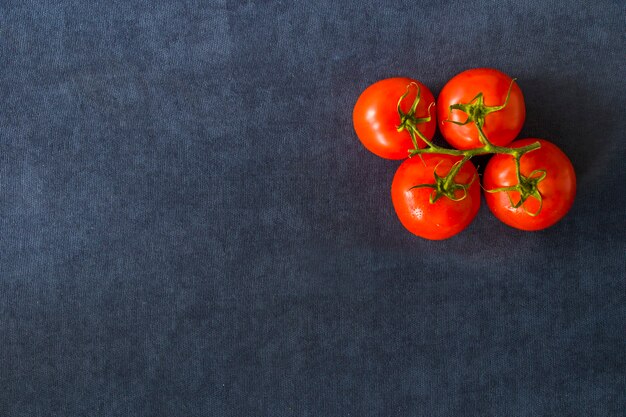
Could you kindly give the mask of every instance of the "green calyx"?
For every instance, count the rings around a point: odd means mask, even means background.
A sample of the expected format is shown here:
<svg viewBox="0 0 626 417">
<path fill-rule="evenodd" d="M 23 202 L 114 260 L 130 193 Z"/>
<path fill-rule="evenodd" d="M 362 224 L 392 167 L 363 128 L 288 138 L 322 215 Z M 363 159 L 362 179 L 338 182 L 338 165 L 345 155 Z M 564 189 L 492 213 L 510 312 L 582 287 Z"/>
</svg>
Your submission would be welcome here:
<svg viewBox="0 0 626 417">
<path fill-rule="evenodd" d="M 502 105 L 494 106 L 486 106 L 484 103 L 484 97 L 482 91 L 478 94 L 468 103 L 460 103 L 454 104 L 449 107 L 450 111 L 455 110 L 460 110 L 467 114 L 467 119 L 463 122 L 448 120 L 443 121 L 459 125 L 465 125 L 472 122 L 481 130 L 484 126 L 486 116 L 491 113 L 499 111 L 505 108 L 508 103 L 513 85 L 516 79 L 512 79 L 504 102 Z"/>
<path fill-rule="evenodd" d="M 519 158 L 515 158 L 517 172 L 518 184 L 508 187 L 503 187 L 490 190 L 485 189 L 485 191 L 491 193 L 502 192 L 506 192 L 512 208 L 517 208 L 522 207 L 529 216 L 536 217 L 540 212 L 543 205 L 543 197 L 538 188 L 539 183 L 547 177 L 547 171 L 543 169 L 534 170 L 527 176 L 522 175 L 519 170 Z M 539 201 L 539 208 L 533 212 L 529 211 L 524 204 L 531 196 Z M 518 192 L 520 196 L 519 201 L 514 202 L 510 192 Z"/>
<path fill-rule="evenodd" d="M 446 197 L 453 201 L 460 201 L 466 198 L 468 194 L 468 190 L 475 180 L 476 176 L 473 177 L 469 183 L 465 184 L 457 183 L 454 179 L 465 161 L 456 161 L 446 176 L 442 177 L 438 175 L 436 171 L 438 166 L 435 166 L 433 172 L 435 183 L 433 184 L 421 184 L 413 186 L 409 189 L 426 188 L 430 188 L 433 189 L 428 201 L 433 204 L 442 197 Z M 461 195 L 457 196 L 457 195 L 460 190 Z"/>
<path fill-rule="evenodd" d="M 428 108 L 427 116 L 421 118 L 416 116 L 417 107 L 421 99 L 421 88 L 416 83 L 412 83 L 407 86 L 406 91 L 399 99 L 397 105 L 397 110 L 400 117 L 400 124 L 397 128 L 397 132 L 401 132 L 407 130 L 410 134 L 414 149 L 419 149 L 416 135 L 423 139 L 425 138 L 417 128 L 418 123 L 419 124 L 428 122 L 432 120 L 431 109 L 434 104 L 433 102 Z M 401 103 L 409 94 L 411 86 L 417 87 L 417 94 L 408 112 L 404 113 L 401 108 Z"/>
<path fill-rule="evenodd" d="M 430 188 L 434 189 L 429 198 L 430 203 L 435 203 L 439 198 L 446 197 L 453 201 L 459 201 L 465 199 L 468 194 L 468 189 L 474 181 L 475 177 L 467 184 L 460 184 L 455 182 L 454 178 L 464 164 L 476 155 L 495 154 L 505 154 L 510 155 L 514 158 L 516 170 L 517 184 L 513 186 L 484 191 L 491 193 L 506 192 L 513 208 L 523 207 L 527 214 L 531 216 L 537 216 L 541 210 L 543 203 L 543 198 L 538 188 L 538 184 L 548 176 L 547 170 L 541 169 L 535 170 L 527 176 L 522 175 L 520 171 L 520 158 L 527 153 L 540 148 L 541 144 L 537 142 L 518 148 L 510 148 L 493 145 L 486 136 L 483 129 L 487 115 L 502 110 L 507 106 L 515 79 L 510 83 L 504 103 L 497 106 L 485 106 L 484 101 L 484 96 L 482 92 L 478 94 L 468 103 L 458 103 L 450 106 L 450 110 L 460 110 L 467 114 L 467 119 L 463 122 L 448 120 L 443 121 L 460 125 L 474 123 L 483 146 L 479 148 L 464 150 L 451 149 L 439 147 L 430 141 L 417 129 L 416 124 L 431 121 L 430 106 L 427 118 L 415 118 L 415 110 L 420 99 L 420 92 L 419 85 L 417 96 L 408 114 L 401 111 L 400 104 L 409 93 L 409 89 L 414 83 L 407 86 L 407 90 L 398 102 L 398 111 L 401 121 L 398 131 L 407 130 L 410 134 L 415 148 L 409 150 L 409 157 L 420 156 L 427 153 L 432 154 L 444 154 L 462 157 L 443 178 L 436 173 L 436 167 L 433 173 L 435 184 L 418 184 L 409 189 Z M 529 212 L 523 204 L 531 197 L 539 200 L 539 207 L 537 211 Z M 424 141 L 427 147 L 421 150 L 417 145 L 417 137 Z M 518 192 L 521 200 L 514 202 L 512 198 L 510 192 Z"/>
</svg>

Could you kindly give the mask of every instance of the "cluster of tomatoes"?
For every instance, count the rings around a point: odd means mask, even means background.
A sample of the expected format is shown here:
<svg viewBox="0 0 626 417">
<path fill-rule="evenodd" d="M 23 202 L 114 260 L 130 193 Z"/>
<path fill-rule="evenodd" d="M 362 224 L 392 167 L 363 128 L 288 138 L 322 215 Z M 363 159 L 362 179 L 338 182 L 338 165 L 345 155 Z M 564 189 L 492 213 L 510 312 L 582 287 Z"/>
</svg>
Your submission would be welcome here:
<svg viewBox="0 0 626 417">
<path fill-rule="evenodd" d="M 532 138 L 514 140 L 521 130 L 525 119 L 525 104 L 522 92 L 512 77 L 493 69 L 482 68 L 464 71 L 453 78 L 444 86 L 436 102 L 430 90 L 419 81 L 408 78 L 392 78 L 379 81 L 368 87 L 359 97 L 353 111 L 354 128 L 359 139 L 368 150 L 385 159 L 405 159 L 396 172 L 391 188 L 393 206 L 401 223 L 411 232 L 421 237 L 435 240 L 446 239 L 462 231 L 472 222 L 479 210 L 481 199 L 481 186 L 476 168 L 469 159 L 477 155 L 493 154 L 482 175 L 483 194 L 492 213 L 505 224 L 523 230 L 541 230 L 558 222 L 571 209 L 576 191 L 576 177 L 570 160 L 557 146 L 545 140 Z M 432 140 L 438 126 L 443 137 L 453 148 L 444 148 L 434 144 Z"/>
</svg>

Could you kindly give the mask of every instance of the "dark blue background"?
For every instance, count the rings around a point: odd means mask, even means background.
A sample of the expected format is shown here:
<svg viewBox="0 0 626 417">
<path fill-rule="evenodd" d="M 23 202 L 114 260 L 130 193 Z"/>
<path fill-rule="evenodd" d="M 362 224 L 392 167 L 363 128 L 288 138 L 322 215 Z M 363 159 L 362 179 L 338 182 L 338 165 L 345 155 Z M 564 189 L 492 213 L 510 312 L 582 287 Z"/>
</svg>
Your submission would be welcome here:
<svg viewBox="0 0 626 417">
<path fill-rule="evenodd" d="M 0 416 L 619 416 L 626 409 L 625 168 L 625 10 L 623 2 L 456 1 L 447 3 L 358 1 L 147 2 L 143 1 L 2 1 L 0 13 Z M 517 77 L 526 98 L 527 120 L 522 135 L 548 138 L 569 154 L 578 174 L 578 196 L 572 211 L 561 223 L 543 232 L 525 233 L 500 224 L 484 205 L 468 230 L 447 241 L 429 242 L 404 231 L 393 211 L 388 190 L 398 162 L 379 159 L 361 147 L 351 127 L 351 109 L 361 90 L 379 79 L 394 76 L 416 77 L 437 93 L 448 79 L 465 68 L 492 66 Z"/>
</svg>

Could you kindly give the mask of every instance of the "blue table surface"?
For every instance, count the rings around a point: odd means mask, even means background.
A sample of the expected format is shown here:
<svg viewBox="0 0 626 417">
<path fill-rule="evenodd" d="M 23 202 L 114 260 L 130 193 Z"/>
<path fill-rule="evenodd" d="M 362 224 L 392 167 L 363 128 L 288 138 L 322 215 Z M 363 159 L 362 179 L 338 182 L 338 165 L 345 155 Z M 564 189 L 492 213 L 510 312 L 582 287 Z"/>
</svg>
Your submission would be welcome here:
<svg viewBox="0 0 626 417">
<path fill-rule="evenodd" d="M 520 2 L 511 0 L 467 2 L 289 1 L 4 1 L 0 10 L 0 416 L 594 416 L 623 416 L 626 409 L 626 148 L 625 5 L 619 1 Z M 527 118 L 520 137 L 541 137 L 556 143 L 570 157 L 578 175 L 578 196 L 571 211 L 559 224 L 542 232 L 524 233 L 500 223 L 483 204 L 475 221 L 462 233 L 444 242 L 430 242 L 407 233 L 396 218 L 388 191 L 399 162 L 380 159 L 365 150 L 354 134 L 350 112 L 360 92 L 379 79 L 400 75 L 419 79 L 437 95 L 447 80 L 464 69 L 493 66 L 517 78 L 526 100 Z"/>
</svg>

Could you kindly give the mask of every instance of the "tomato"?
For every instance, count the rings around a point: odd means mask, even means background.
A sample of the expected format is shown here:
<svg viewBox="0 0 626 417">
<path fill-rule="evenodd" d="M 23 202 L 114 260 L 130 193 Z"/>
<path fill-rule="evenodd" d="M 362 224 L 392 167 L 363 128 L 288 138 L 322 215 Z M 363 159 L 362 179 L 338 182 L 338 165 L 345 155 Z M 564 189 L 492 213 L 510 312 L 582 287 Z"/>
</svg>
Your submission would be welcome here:
<svg viewBox="0 0 626 417">
<path fill-rule="evenodd" d="M 403 159 L 408 157 L 408 151 L 414 147 L 408 127 L 399 131 L 398 130 L 402 123 L 401 117 L 398 111 L 398 102 L 403 95 L 408 94 L 400 101 L 400 108 L 405 114 L 409 113 L 416 98 L 419 88 L 420 98 L 415 111 L 413 120 L 427 118 L 430 113 L 432 116 L 429 121 L 418 122 L 415 126 L 428 140 L 432 139 L 436 129 L 436 121 L 434 105 L 435 101 L 433 95 L 429 89 L 418 81 L 408 78 L 401 78 L 397 77 L 381 80 L 371 85 L 360 95 L 353 109 L 353 122 L 356 133 L 362 143 L 368 150 L 381 157 L 389 159 Z M 417 137 L 418 147 L 422 148 L 427 145 Z"/>
<path fill-rule="evenodd" d="M 513 142 L 510 147 L 517 148 L 539 142 L 542 146 L 525 154 L 520 158 L 520 172 L 522 176 L 529 178 L 529 191 L 533 191 L 532 186 L 539 194 L 541 201 L 536 197 L 530 196 L 518 208 L 513 207 L 520 203 L 521 195 L 518 191 L 485 192 L 485 197 L 489 208 L 497 218 L 506 224 L 518 229 L 531 231 L 544 229 L 553 225 L 566 215 L 573 203 L 576 191 L 576 179 L 574 169 L 569 159 L 557 146 L 545 140 L 529 138 Z M 497 154 L 491 158 L 486 167 L 483 176 L 483 185 L 486 191 L 510 187 L 518 184 L 514 159 L 511 155 Z M 541 179 L 545 171 L 545 178 Z"/>
<path fill-rule="evenodd" d="M 519 134 L 525 119 L 525 105 L 523 95 L 517 84 L 507 75 L 495 69 L 480 68 L 465 71 L 455 76 L 444 86 L 437 100 L 437 116 L 440 130 L 447 142 L 455 148 L 464 150 L 482 147 L 476 124 L 472 121 L 462 126 L 445 120 L 462 123 L 468 119 L 468 114 L 459 109 L 450 110 L 451 105 L 473 103 L 478 116 L 482 113 L 484 118 L 483 133 L 492 144 L 500 146 L 506 146 Z M 510 94 L 505 107 L 495 112 L 494 107 L 504 105 L 510 87 Z M 484 105 L 481 110 L 479 103 L 482 99 Z M 482 92 L 482 98 L 476 98 Z M 489 113 L 484 115 L 484 109 Z"/>
<path fill-rule="evenodd" d="M 460 232 L 468 226 L 476 216 L 480 206 L 480 188 L 476 170 L 473 164 L 469 161 L 465 163 L 454 177 L 456 183 L 461 184 L 451 191 L 455 201 L 444 195 L 430 203 L 436 192 L 433 187 L 438 181 L 435 176 L 443 177 L 450 172 L 456 162 L 460 161 L 460 157 L 438 154 L 423 154 L 421 159 L 417 156 L 406 160 L 399 167 L 392 182 L 391 193 L 393 205 L 397 215 L 404 227 L 414 234 L 427 239 L 436 240 L 446 239 Z M 411 188 L 421 184 L 427 184 L 432 187 Z M 467 189 L 462 189 L 461 185 Z"/>
</svg>

